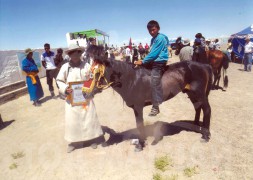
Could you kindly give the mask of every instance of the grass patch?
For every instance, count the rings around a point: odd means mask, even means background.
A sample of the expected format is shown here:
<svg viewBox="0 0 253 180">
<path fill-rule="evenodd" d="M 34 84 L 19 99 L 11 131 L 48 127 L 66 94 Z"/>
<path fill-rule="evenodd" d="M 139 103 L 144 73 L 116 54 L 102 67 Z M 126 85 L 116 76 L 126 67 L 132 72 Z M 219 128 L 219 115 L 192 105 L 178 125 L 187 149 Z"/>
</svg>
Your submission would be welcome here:
<svg viewBox="0 0 253 180">
<path fill-rule="evenodd" d="M 12 158 L 15 159 L 21 158 L 25 156 L 26 155 L 22 152 L 19 152 L 11 154 Z"/>
<path fill-rule="evenodd" d="M 154 175 L 153 173 L 153 180 L 177 180 L 178 179 L 178 175 L 173 175 L 175 174 L 168 176 L 163 176 L 159 173 L 155 173 Z"/>
<path fill-rule="evenodd" d="M 153 174 L 153 180 L 163 180 L 162 175 L 160 173 L 157 173 Z"/>
<path fill-rule="evenodd" d="M 171 158 L 170 158 L 166 155 L 164 156 L 163 156 L 155 158 L 155 163 L 154 161 L 155 168 L 161 170 L 163 172 L 167 170 L 168 168 L 173 166 L 173 162 Z"/>
<path fill-rule="evenodd" d="M 192 177 L 193 175 L 198 174 L 198 166 L 196 166 L 192 167 L 191 168 L 189 167 L 185 168 L 184 171 L 184 175 L 188 177 Z"/>
<path fill-rule="evenodd" d="M 17 163 L 13 163 L 9 166 L 10 167 L 8 168 L 12 170 L 17 168 L 18 167 Z"/>
<path fill-rule="evenodd" d="M 178 175 L 176 174 L 177 175 L 173 174 L 170 176 L 168 176 L 164 179 L 167 180 L 177 180 L 178 179 Z"/>
</svg>

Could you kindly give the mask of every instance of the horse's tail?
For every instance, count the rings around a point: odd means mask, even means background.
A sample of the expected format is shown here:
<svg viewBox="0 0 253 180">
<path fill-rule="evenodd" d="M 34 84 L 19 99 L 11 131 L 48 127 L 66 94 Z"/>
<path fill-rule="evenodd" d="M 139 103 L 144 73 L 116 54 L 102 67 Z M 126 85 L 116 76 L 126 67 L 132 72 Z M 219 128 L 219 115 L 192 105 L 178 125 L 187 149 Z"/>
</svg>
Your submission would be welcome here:
<svg viewBox="0 0 253 180">
<path fill-rule="evenodd" d="M 227 54 L 223 52 L 223 60 L 222 65 L 224 69 L 227 69 L 229 66 L 229 58 Z"/>
<path fill-rule="evenodd" d="M 206 93 L 207 98 L 212 88 L 213 79 L 213 75 L 212 68 L 210 65 L 207 65 L 208 72 L 209 78 L 209 79 L 206 92 Z"/>
<path fill-rule="evenodd" d="M 224 88 L 227 88 L 228 86 L 228 77 L 226 73 L 226 70 L 229 66 L 229 58 L 227 54 L 225 53 L 223 53 L 223 64 L 222 62 L 223 70 L 223 76 Z"/>
</svg>

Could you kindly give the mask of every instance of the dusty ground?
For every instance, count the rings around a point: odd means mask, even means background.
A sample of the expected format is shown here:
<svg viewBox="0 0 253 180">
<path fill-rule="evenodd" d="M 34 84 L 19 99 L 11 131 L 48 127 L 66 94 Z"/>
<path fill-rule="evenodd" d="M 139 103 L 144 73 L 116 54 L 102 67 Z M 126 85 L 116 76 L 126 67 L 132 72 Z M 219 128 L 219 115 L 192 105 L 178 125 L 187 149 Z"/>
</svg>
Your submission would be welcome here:
<svg viewBox="0 0 253 180">
<path fill-rule="evenodd" d="M 212 136 L 210 142 L 206 143 L 201 142 L 201 134 L 191 131 L 183 130 L 180 125 L 172 126 L 178 124 L 180 120 L 193 120 L 195 112 L 192 105 L 186 95 L 181 93 L 177 96 L 161 105 L 161 112 L 159 116 L 154 118 L 148 117 L 149 107 L 144 108 L 145 124 L 151 129 L 158 129 L 154 123 L 160 121 L 170 127 L 163 140 L 154 146 L 150 145 L 154 137 L 150 136 L 147 139 L 147 145 L 144 151 L 136 153 L 127 137 L 107 147 L 99 147 L 94 150 L 89 147 L 77 149 L 70 154 L 66 153 L 67 142 L 63 139 L 64 135 L 64 101 L 59 98 L 50 100 L 45 78 L 41 79 L 45 94 L 42 107 L 33 107 L 28 95 L 0 106 L 0 112 L 7 126 L 0 130 L 0 152 L 1 156 L 0 163 L 0 179 L 99 179 L 117 179 L 121 180 L 138 179 L 150 180 L 157 173 L 166 178 L 177 177 L 177 179 L 224 179 L 253 179 L 253 92 L 253 74 L 241 71 L 243 67 L 238 64 L 231 63 L 228 71 L 229 85 L 227 91 L 216 90 L 211 92 L 209 98 L 212 109 L 211 130 Z M 125 105 L 121 97 L 110 88 L 94 98 L 101 124 L 123 134 L 136 128 L 133 111 Z M 163 172 L 156 169 L 154 163 L 156 157 L 166 156 L 172 159 L 172 166 Z M 190 178 L 184 174 L 184 169 L 196 167 L 197 172 Z M 11 155 L 17 153 L 24 155 L 15 160 Z M 178 61 L 177 57 L 172 57 L 172 62 Z M 186 128 L 190 125 L 184 124 Z M 110 138 L 106 134 L 106 139 Z"/>
</svg>

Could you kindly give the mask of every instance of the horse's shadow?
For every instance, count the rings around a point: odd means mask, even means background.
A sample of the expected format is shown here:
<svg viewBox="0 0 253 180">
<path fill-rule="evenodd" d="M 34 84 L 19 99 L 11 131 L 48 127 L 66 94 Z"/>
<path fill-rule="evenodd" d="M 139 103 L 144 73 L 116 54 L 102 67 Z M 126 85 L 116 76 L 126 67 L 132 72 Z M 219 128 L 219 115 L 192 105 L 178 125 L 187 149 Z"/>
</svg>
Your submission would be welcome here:
<svg viewBox="0 0 253 180">
<path fill-rule="evenodd" d="M 0 124 L 0 130 L 1 130 L 7 127 L 12 124 L 15 120 L 12 120 L 8 121 L 4 121 L 3 123 L 3 120 Z"/>
<path fill-rule="evenodd" d="M 241 69 L 237 69 L 240 71 L 244 71 L 246 70 L 239 68 Z"/>
<path fill-rule="evenodd" d="M 152 143 L 152 145 L 158 144 L 157 143 L 162 140 L 164 136 L 171 136 L 179 133 L 182 131 L 189 131 L 199 133 L 201 133 L 201 127 L 197 125 L 195 125 L 193 121 L 189 120 L 180 120 L 170 123 L 165 122 L 161 121 L 158 121 L 153 124 L 149 125 L 147 125 L 144 127 L 146 138 L 150 136 L 155 138 Z M 110 146 L 111 145 L 120 143 L 124 141 L 134 139 L 138 139 L 139 137 L 139 133 L 137 128 L 132 129 L 121 132 L 118 133 L 106 126 L 103 126 L 102 128 L 104 132 L 109 134 L 109 139 L 102 145 L 106 146 Z"/>
<path fill-rule="evenodd" d="M 219 90 L 219 89 L 223 91 L 225 91 L 227 90 L 220 86 L 215 85 L 217 86 L 213 87 L 212 86 L 212 90 Z"/>
</svg>

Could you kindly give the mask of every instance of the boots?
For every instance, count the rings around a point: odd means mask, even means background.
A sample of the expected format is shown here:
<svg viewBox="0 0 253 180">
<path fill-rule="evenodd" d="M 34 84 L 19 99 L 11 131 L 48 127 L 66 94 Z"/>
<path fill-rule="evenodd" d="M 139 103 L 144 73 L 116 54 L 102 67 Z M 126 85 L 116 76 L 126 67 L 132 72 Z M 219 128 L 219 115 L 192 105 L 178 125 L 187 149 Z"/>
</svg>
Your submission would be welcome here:
<svg viewBox="0 0 253 180">
<path fill-rule="evenodd" d="M 50 91 L 51 95 L 51 98 L 56 99 L 57 97 L 57 95 L 56 97 L 54 91 Z"/>
<path fill-rule="evenodd" d="M 54 91 L 50 91 L 51 95 L 51 97 L 54 97 L 55 95 Z"/>
</svg>

